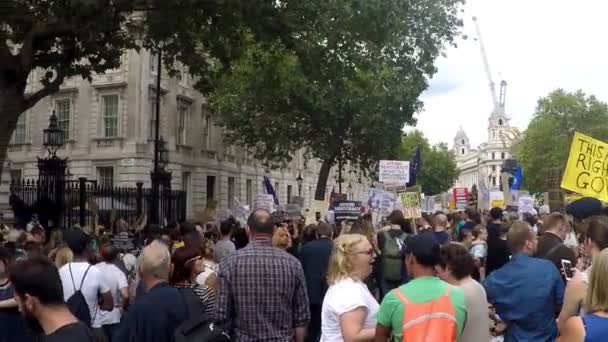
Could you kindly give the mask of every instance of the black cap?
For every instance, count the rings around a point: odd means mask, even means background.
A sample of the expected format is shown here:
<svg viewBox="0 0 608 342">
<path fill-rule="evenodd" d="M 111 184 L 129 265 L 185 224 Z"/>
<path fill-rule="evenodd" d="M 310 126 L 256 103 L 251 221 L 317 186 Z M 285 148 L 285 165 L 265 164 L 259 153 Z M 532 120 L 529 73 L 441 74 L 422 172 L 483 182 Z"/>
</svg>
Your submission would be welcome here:
<svg viewBox="0 0 608 342">
<path fill-rule="evenodd" d="M 440 245 L 436 241 L 433 234 L 419 234 L 409 238 L 406 242 L 406 247 L 405 251 L 406 255 L 411 254 L 415 256 L 418 263 L 422 265 L 432 267 L 438 264 L 440 260 Z"/>
<path fill-rule="evenodd" d="M 79 229 L 72 229 L 66 231 L 63 235 L 65 241 L 67 245 L 74 254 L 79 255 L 83 254 L 86 250 L 90 241 L 90 236 L 86 234 L 83 230 Z"/>
<path fill-rule="evenodd" d="M 566 213 L 571 215 L 575 218 L 581 220 L 585 219 L 594 215 L 598 215 L 602 213 L 602 203 L 598 199 L 590 197 L 584 197 L 573 202 L 566 206 Z"/>
</svg>

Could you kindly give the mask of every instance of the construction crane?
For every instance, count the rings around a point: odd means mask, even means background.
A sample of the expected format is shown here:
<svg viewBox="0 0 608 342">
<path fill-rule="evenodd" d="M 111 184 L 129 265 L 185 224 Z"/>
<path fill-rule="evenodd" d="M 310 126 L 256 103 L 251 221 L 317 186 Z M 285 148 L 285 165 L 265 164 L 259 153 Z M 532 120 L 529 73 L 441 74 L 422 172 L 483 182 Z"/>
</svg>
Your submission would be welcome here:
<svg viewBox="0 0 608 342">
<path fill-rule="evenodd" d="M 506 92 L 507 83 L 503 80 L 500 84 L 500 97 L 498 97 L 496 92 L 494 80 L 493 80 L 491 71 L 481 33 L 476 15 L 472 18 L 474 22 L 481 54 L 489 84 L 490 89 L 493 103 L 494 107 L 494 111 L 504 111 L 505 106 Z"/>
</svg>

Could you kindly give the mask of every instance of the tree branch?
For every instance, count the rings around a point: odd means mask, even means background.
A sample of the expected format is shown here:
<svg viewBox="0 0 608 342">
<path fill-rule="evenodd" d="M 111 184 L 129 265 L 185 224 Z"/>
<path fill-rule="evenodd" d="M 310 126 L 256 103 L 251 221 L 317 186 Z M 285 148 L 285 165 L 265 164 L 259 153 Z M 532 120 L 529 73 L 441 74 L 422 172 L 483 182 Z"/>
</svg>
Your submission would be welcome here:
<svg viewBox="0 0 608 342">
<path fill-rule="evenodd" d="M 34 63 L 34 53 L 35 55 L 34 46 L 37 39 L 45 39 L 63 36 L 74 32 L 77 28 L 66 23 L 66 22 L 56 18 L 51 18 L 49 21 L 36 23 L 33 26 L 25 36 L 19 53 L 21 65 L 25 70 L 32 70 Z"/>
<path fill-rule="evenodd" d="M 57 71 L 56 79 L 51 82 L 42 82 L 45 86 L 31 95 L 25 98 L 22 102 L 22 110 L 24 111 L 29 109 L 35 105 L 39 101 L 43 98 L 59 91 L 59 89 L 65 78 L 65 76 L 61 71 Z"/>
</svg>

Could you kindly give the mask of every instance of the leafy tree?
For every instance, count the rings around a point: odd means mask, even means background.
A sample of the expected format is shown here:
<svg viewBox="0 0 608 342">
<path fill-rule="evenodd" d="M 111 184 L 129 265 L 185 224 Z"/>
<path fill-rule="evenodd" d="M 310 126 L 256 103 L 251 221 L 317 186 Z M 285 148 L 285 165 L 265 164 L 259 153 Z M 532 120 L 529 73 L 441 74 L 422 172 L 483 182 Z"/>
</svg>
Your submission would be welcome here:
<svg viewBox="0 0 608 342">
<path fill-rule="evenodd" d="M 431 146 L 429 142 L 424 136 L 422 132 L 415 130 L 403 137 L 398 155 L 400 160 L 411 160 L 415 153 L 417 147 L 421 148 L 421 167 L 417 179 L 417 183 L 421 185 L 423 192 L 427 195 L 435 195 L 446 191 L 452 187 L 459 174 L 453 153 L 444 142 L 436 145 Z"/>
<path fill-rule="evenodd" d="M 0 174 L 8 143 L 21 113 L 30 108 L 43 98 L 58 91 L 63 81 L 71 77 L 90 79 L 92 75 L 119 67 L 122 53 L 129 49 L 156 48 L 161 41 L 165 65 L 173 72 L 176 59 L 189 66 L 191 73 L 199 76 L 199 88 L 205 90 L 213 88 L 213 79 L 230 65 L 230 61 L 239 55 L 245 40 L 275 38 L 284 29 L 274 16 L 274 2 L 265 0 L 66 0 L 12 0 L 3 2 L 0 6 L 0 120 Z M 35 69 L 44 70 L 42 79 L 35 80 L 35 92 L 25 94 L 28 77 Z"/>
<path fill-rule="evenodd" d="M 251 149 L 255 156 L 270 166 L 278 166 L 290 161 L 293 152 L 304 148 L 308 156 L 322 160 L 315 195 L 316 200 L 323 200 L 329 171 L 340 160 L 367 171 L 375 170 L 378 159 L 393 157 L 400 143 L 403 125 L 415 122 L 412 116 L 422 106 L 417 97 L 427 86 L 428 77 L 435 72 L 434 61 L 446 44 L 452 44 L 461 23 L 457 16 L 461 0 L 436 1 L 432 0 L 364 0 L 308 1 L 282 1 L 275 9 L 288 30 L 275 41 L 249 44 L 242 56 L 229 72 L 220 77 L 210 98 L 212 107 L 220 116 L 220 124 L 226 128 L 228 141 Z"/>
<path fill-rule="evenodd" d="M 563 170 L 566 164 L 574 132 L 578 132 L 589 135 L 600 140 L 608 141 L 608 105 L 592 96 L 585 95 L 582 91 L 569 92 L 559 89 L 554 91 L 547 96 L 539 99 L 535 113 L 525 132 L 521 141 L 514 146 L 513 150 L 524 171 L 524 187 L 532 191 L 547 190 L 547 175 L 549 170 L 556 169 Z"/>
</svg>

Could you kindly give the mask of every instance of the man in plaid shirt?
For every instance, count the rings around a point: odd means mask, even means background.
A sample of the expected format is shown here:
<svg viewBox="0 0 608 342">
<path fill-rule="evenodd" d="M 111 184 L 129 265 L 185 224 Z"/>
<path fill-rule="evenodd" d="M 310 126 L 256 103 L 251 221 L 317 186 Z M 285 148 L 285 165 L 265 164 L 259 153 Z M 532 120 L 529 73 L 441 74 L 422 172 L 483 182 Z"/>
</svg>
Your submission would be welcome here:
<svg viewBox="0 0 608 342">
<path fill-rule="evenodd" d="M 271 240 L 274 228 L 270 212 L 259 208 L 251 214 L 248 221 L 250 240 L 248 245 L 226 257 L 221 261 L 219 269 L 219 287 L 216 305 L 216 321 L 231 330 L 232 337 L 239 342 L 256 341 L 304 342 L 305 338 L 306 328 L 310 320 L 310 314 L 304 274 L 301 264 L 295 257 L 273 246 Z"/>
</svg>

